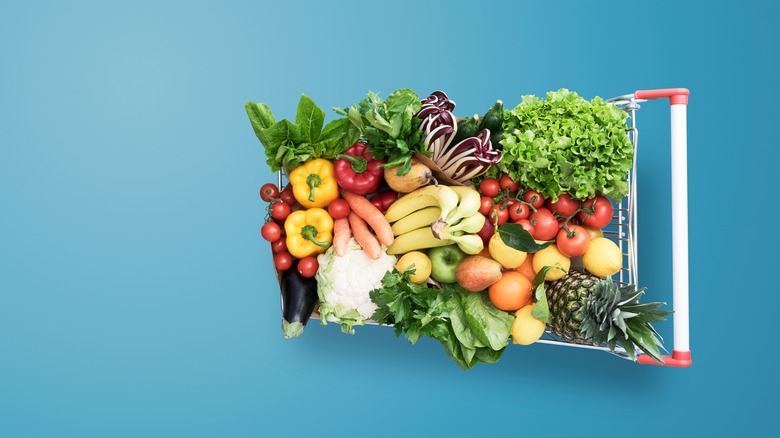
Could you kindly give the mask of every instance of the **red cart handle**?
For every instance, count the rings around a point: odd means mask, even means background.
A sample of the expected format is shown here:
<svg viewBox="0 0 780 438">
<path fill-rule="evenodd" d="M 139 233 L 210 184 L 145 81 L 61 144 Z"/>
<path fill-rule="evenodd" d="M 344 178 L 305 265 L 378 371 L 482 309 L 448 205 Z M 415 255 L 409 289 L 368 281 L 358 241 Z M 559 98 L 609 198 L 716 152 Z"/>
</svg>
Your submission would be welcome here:
<svg viewBox="0 0 780 438">
<path fill-rule="evenodd" d="M 687 88 L 669 88 L 667 89 L 639 90 L 634 93 L 635 98 L 640 99 L 653 100 L 663 98 L 669 98 L 671 105 L 678 104 L 687 105 L 690 92 Z"/>
</svg>

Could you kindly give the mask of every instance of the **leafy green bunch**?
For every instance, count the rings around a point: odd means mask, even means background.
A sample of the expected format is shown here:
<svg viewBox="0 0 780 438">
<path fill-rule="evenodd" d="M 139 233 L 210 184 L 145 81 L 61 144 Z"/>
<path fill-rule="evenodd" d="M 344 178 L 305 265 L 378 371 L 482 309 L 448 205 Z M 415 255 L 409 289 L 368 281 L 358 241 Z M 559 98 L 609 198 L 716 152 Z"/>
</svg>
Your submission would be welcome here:
<svg viewBox="0 0 780 438">
<path fill-rule="evenodd" d="M 346 117 L 334 120 L 323 127 L 326 113 L 308 97 L 302 94 L 299 102 L 294 123 L 286 119 L 277 122 L 269 107 L 264 103 L 249 102 L 245 104 L 245 109 L 257 137 L 264 147 L 269 168 L 274 172 L 283 168 L 289 171 L 309 160 L 317 158 L 333 159 L 359 139 L 359 132 Z"/>
<path fill-rule="evenodd" d="M 416 117 L 421 108 L 421 103 L 416 93 L 409 89 L 399 89 L 390 94 L 386 100 L 381 99 L 376 93 L 369 91 L 368 96 L 355 105 L 349 108 L 333 108 L 338 114 L 345 115 L 359 131 L 364 138 L 374 158 L 387 160 L 383 167 L 391 168 L 400 165 L 398 175 L 406 175 L 411 168 L 411 158 L 415 152 L 427 153 L 421 138 L 420 124 L 421 120 Z"/>
<path fill-rule="evenodd" d="M 494 307 L 485 293 L 472 293 L 455 284 L 443 284 L 440 290 L 413 283 L 408 278 L 415 272 L 412 267 L 403 273 L 393 270 L 386 273 L 382 281 L 382 287 L 369 292 L 371 299 L 379 307 L 371 318 L 382 324 L 394 325 L 397 337 L 403 333 L 413 345 L 424 335 L 436 340 L 442 344 L 449 357 L 466 371 L 479 363 L 493 363 L 497 362 L 507 345 L 514 316 Z"/>
<path fill-rule="evenodd" d="M 598 97 L 588 101 L 571 91 L 562 88 L 555 92 L 549 92 L 545 99 L 530 95 L 523 96 L 520 104 L 511 111 L 506 111 L 503 125 L 504 137 L 500 142 L 504 158 L 490 169 L 488 176 L 496 177 L 505 172 L 513 179 L 553 200 L 563 193 L 568 193 L 578 199 L 585 199 L 599 194 L 619 200 L 628 193 L 626 177 L 632 166 L 634 150 L 626 132 L 626 113 Z"/>
</svg>

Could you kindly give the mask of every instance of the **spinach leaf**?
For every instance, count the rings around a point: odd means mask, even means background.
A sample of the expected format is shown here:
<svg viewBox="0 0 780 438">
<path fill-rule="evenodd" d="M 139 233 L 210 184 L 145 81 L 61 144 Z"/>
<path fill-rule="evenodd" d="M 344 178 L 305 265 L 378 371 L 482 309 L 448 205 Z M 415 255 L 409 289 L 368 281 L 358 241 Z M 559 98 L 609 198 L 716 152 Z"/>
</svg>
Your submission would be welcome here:
<svg viewBox="0 0 780 438">
<path fill-rule="evenodd" d="M 514 317 L 510 314 L 495 308 L 484 293 L 468 293 L 461 296 L 468 323 L 477 338 L 494 350 L 500 350 L 506 346 L 511 332 L 511 328 Z"/>
<path fill-rule="evenodd" d="M 325 112 L 314 103 L 308 96 L 302 95 L 297 108 L 296 119 L 296 124 L 299 128 L 301 135 L 301 141 L 308 143 L 313 143 L 318 142 L 325 118 Z"/>
<path fill-rule="evenodd" d="M 314 103 L 308 96 L 302 95 L 299 101 L 294 124 L 285 118 L 277 122 L 266 104 L 249 102 L 244 106 L 256 135 L 264 147 L 268 165 L 272 172 L 283 168 L 289 171 L 303 163 L 315 158 L 333 159 L 359 139 L 360 132 L 345 118 L 330 121 L 323 130 L 325 112 Z"/>
<path fill-rule="evenodd" d="M 475 353 L 475 357 L 481 362 L 486 363 L 496 363 L 500 358 L 504 351 L 506 347 L 499 350 L 494 350 L 491 348 L 484 347 L 482 348 L 478 348 Z"/>
<path fill-rule="evenodd" d="M 265 133 L 265 130 L 271 127 L 276 121 L 270 109 L 266 104 L 262 103 L 247 102 L 245 105 L 245 109 L 247 113 L 254 131 L 257 137 L 266 148 L 271 148 L 272 144 Z"/>
</svg>

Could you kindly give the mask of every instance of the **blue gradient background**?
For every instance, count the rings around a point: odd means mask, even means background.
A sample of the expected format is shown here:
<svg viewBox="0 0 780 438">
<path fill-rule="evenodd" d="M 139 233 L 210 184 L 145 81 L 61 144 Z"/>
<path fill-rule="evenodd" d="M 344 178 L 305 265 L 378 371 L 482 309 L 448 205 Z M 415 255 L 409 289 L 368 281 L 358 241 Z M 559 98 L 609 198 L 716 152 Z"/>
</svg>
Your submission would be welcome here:
<svg viewBox="0 0 780 438">
<path fill-rule="evenodd" d="M 0 437 L 220 436 L 465 436 L 617 435 L 652 436 L 665 431 L 707 436 L 752 435 L 772 426 L 780 389 L 774 358 L 778 301 L 771 247 L 778 245 L 764 197 L 775 192 L 777 149 L 773 101 L 759 93 L 776 89 L 777 9 L 757 2 L 596 2 L 417 2 L 170 2 L 48 2 L 3 0 L 0 6 Z M 483 113 L 497 97 L 512 108 L 523 95 L 567 87 L 586 97 L 611 97 L 641 88 L 690 87 L 689 134 L 691 337 L 694 365 L 686 370 L 636 365 L 603 353 L 543 345 L 509 348 L 498 364 L 463 372 L 429 339 L 413 347 L 386 328 L 364 327 L 354 336 L 341 335 L 337 326 L 312 324 L 299 340 L 282 341 L 278 298 L 267 245 L 258 235 L 263 213 L 256 189 L 273 179 L 242 107 L 247 100 L 267 102 L 279 118 L 292 116 L 302 91 L 324 107 L 352 105 L 370 89 L 384 94 L 405 86 L 421 93 L 445 89 L 463 114 Z M 653 299 L 671 300 L 670 176 L 668 104 L 645 103 L 639 114 L 640 277 Z M 672 323 L 658 325 L 671 349 Z"/>
</svg>

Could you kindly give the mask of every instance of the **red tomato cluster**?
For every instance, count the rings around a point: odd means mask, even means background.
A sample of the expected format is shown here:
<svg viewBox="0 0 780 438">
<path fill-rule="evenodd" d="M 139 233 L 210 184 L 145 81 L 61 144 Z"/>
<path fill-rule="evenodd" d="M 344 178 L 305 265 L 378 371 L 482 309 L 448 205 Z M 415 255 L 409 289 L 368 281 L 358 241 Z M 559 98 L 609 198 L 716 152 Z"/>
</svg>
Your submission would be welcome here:
<svg viewBox="0 0 780 438">
<path fill-rule="evenodd" d="M 262 200 L 269 203 L 267 209 L 268 215 L 266 221 L 261 228 L 261 236 L 270 243 L 273 254 L 274 264 L 277 270 L 282 271 L 289 270 L 293 263 L 293 257 L 288 250 L 284 234 L 283 225 L 296 203 L 292 190 L 289 186 L 280 192 L 276 184 L 268 183 L 262 186 L 260 190 L 260 196 Z M 303 277 L 312 277 L 317 273 L 318 265 L 316 257 L 305 257 L 298 262 L 297 269 Z M 345 200 L 337 200 L 341 202 L 334 201 L 329 207 L 329 213 L 335 218 L 342 213 L 345 218 L 349 213 L 349 207 Z M 346 213 L 343 212 L 345 207 L 346 205 Z"/>
<path fill-rule="evenodd" d="M 600 229 L 612 222 L 613 206 L 609 199 L 601 195 L 585 200 L 575 200 L 568 194 L 561 194 L 554 202 L 533 189 L 522 190 L 519 182 L 513 181 L 509 175 L 505 174 L 498 178 L 484 178 L 479 185 L 479 190 L 482 195 L 479 211 L 488 218 L 491 223 L 499 226 L 509 221 L 520 225 L 536 240 L 555 240 L 560 252 L 570 257 L 582 255 L 588 247 L 590 240 L 588 229 Z"/>
<path fill-rule="evenodd" d="M 274 263 L 277 270 L 284 271 L 292 266 L 294 259 L 288 250 L 284 233 L 284 222 L 294 208 L 298 206 L 290 185 L 280 192 L 277 186 L 271 182 L 262 186 L 259 192 L 262 200 L 268 202 L 266 222 L 261 226 L 261 237 L 271 243 Z M 388 189 L 379 192 L 371 197 L 370 202 L 384 213 L 399 197 L 399 193 Z M 334 220 L 347 218 L 351 210 L 349 204 L 346 200 L 339 198 L 329 203 L 327 209 L 328 213 Z M 305 277 L 312 277 L 317 273 L 318 265 L 316 257 L 311 256 L 299 260 L 297 264 L 298 271 Z"/>
</svg>

